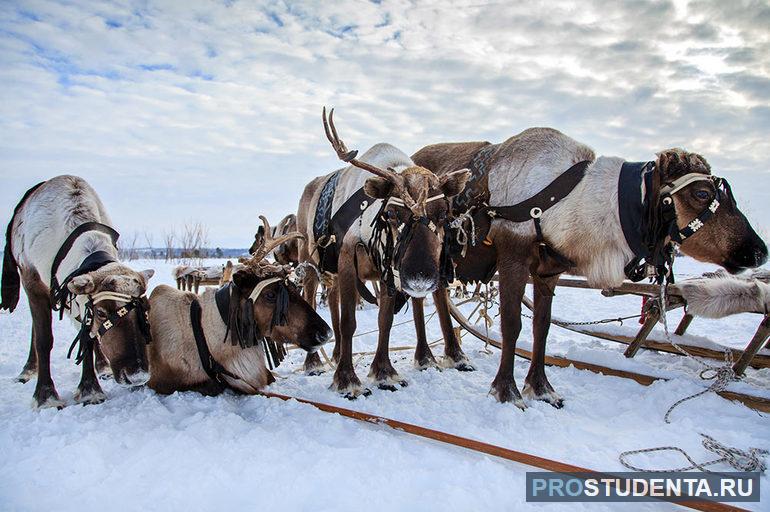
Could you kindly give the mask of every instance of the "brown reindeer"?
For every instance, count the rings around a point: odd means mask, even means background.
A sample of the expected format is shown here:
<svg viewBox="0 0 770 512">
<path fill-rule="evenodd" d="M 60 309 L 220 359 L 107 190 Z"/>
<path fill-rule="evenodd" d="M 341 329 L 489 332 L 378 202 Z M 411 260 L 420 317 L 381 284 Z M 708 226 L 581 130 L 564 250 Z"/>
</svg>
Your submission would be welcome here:
<svg viewBox="0 0 770 512">
<path fill-rule="evenodd" d="M 233 275 L 232 283 L 228 283 L 218 290 L 208 289 L 199 296 L 163 285 L 156 287 L 150 297 L 153 341 L 149 348 L 150 374 L 149 388 L 164 394 L 191 389 L 211 396 L 229 388 L 242 393 L 254 394 L 275 380 L 265 364 L 277 365 L 284 356 L 283 343 L 294 343 L 309 352 L 314 352 L 331 338 L 331 328 L 304 300 L 294 285 L 287 279 L 293 267 L 268 263 L 264 258 L 278 246 L 303 235 L 293 231 L 273 239 L 267 219 L 261 217 L 267 235 L 253 253 Z"/>
<path fill-rule="evenodd" d="M 146 321 L 147 301 L 144 296 L 148 281 L 155 271 L 137 272 L 119 262 L 115 244 L 118 236 L 98 195 L 82 178 L 64 175 L 53 178 L 30 189 L 17 206 L 7 229 L 2 278 L 2 309 L 13 311 L 18 302 L 20 283 L 25 288 L 32 315 L 32 333 L 29 357 L 18 380 L 25 382 L 37 373 L 37 381 L 34 396 L 37 407 L 62 407 L 65 403 L 59 399 L 50 371 L 50 354 L 54 341 L 51 323 L 53 309 L 66 314 L 80 326 L 80 332 L 70 350 L 78 346 L 78 362 L 82 362 L 82 376 L 75 395 L 76 402 L 90 404 L 102 402 L 106 398 L 97 379 L 94 366 L 94 350 L 100 350 L 107 362 L 116 381 L 125 386 L 143 385 L 149 378 L 145 348 L 150 339 L 150 331 Z"/>
<path fill-rule="evenodd" d="M 299 243 L 297 239 L 291 239 L 286 242 L 281 244 L 273 250 L 273 256 L 276 263 L 283 265 L 297 265 L 299 261 Z M 272 230 L 271 236 L 281 236 L 291 232 L 297 231 L 297 217 L 293 214 L 289 214 L 282 219 Z M 257 248 L 263 241 L 265 236 L 264 227 L 260 226 L 255 235 L 255 239 L 249 251 L 252 255 Z"/>
<path fill-rule="evenodd" d="M 593 150 L 553 129 L 533 127 L 497 145 L 480 142 L 438 144 L 425 147 L 413 155 L 414 161 L 441 176 L 459 167 L 469 166 L 474 177 L 466 190 L 455 198 L 453 208 L 455 216 L 468 212 L 479 235 L 475 243 L 467 243 L 464 254 L 456 255 L 456 275 L 463 281 L 488 280 L 497 268 L 500 279 L 500 312 L 503 350 L 499 369 L 490 392 L 501 402 L 512 401 L 521 408 L 525 406 L 513 377 L 515 346 L 521 327 L 521 301 L 528 278 L 534 276 L 533 358 L 525 382 L 524 394 L 560 407 L 563 402 L 549 383 L 543 366 L 555 284 L 562 271 L 585 276 L 592 286 L 610 287 L 619 285 L 627 275 L 639 280 L 647 275 L 663 280 L 671 265 L 671 240 L 678 241 L 682 252 L 702 261 L 718 264 L 733 272 L 762 265 L 767 259 L 767 248 L 738 209 L 726 182 L 711 175 L 711 168 L 702 156 L 679 149 L 663 150 L 652 163 L 634 164 L 612 157 L 595 157 Z M 446 343 L 455 343 L 451 322 L 441 322 Z M 434 293 L 439 308 L 447 300 L 444 289 Z M 472 230 L 469 220 L 463 224 L 467 233 Z"/>
<path fill-rule="evenodd" d="M 380 281 L 379 306 L 379 335 L 377 351 L 368 374 L 380 388 L 395 390 L 397 385 L 406 385 L 393 367 L 388 355 L 389 336 L 397 300 L 403 301 L 406 295 L 420 299 L 444 284 L 446 269 L 441 265 L 449 263 L 444 254 L 445 221 L 448 213 L 448 199 L 462 189 L 468 177 L 467 171 L 463 170 L 438 177 L 426 169 L 414 165 L 408 157 L 392 146 L 380 143 L 358 159 L 356 151 L 348 151 L 338 136 L 333 123 L 333 110 L 327 124 L 325 108 L 323 119 L 327 136 L 338 156 L 351 166 L 315 180 L 306 187 L 298 211 L 298 227 L 308 239 L 300 248 L 300 259 L 318 264 L 327 276 L 333 277 L 328 298 L 336 340 L 334 356 L 338 362 L 331 388 L 352 398 L 366 392 L 354 371 L 352 357 L 352 338 L 356 328 L 355 313 L 359 293 L 365 293 L 363 281 Z M 329 214 L 337 213 L 352 197 L 354 221 L 334 238 L 317 239 L 313 215 L 330 180 L 337 184 Z M 320 360 L 311 355 L 306 362 L 306 369 L 311 370 L 320 366 Z M 314 301 L 315 289 L 312 283 L 305 283 L 306 298 Z M 330 249 L 334 250 L 336 258 L 331 257 Z"/>
</svg>

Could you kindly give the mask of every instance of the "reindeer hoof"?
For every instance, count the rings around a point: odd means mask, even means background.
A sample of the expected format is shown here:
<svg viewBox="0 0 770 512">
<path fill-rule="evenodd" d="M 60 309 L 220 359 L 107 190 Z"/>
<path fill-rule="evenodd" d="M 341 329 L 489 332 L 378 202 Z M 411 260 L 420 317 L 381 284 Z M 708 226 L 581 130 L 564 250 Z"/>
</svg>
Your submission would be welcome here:
<svg viewBox="0 0 770 512">
<path fill-rule="evenodd" d="M 20 383 L 25 383 L 29 381 L 38 374 L 36 369 L 25 369 L 17 376 L 16 381 Z"/>
<path fill-rule="evenodd" d="M 73 399 L 74 397 L 75 402 L 84 405 L 94 405 L 102 403 L 107 399 L 106 394 L 100 389 L 84 389 L 78 388 L 75 393 Z"/>
<path fill-rule="evenodd" d="M 37 409 L 56 408 L 60 410 L 64 408 L 66 404 L 63 400 L 60 399 L 54 387 L 52 386 L 46 386 L 36 390 L 34 394 L 34 405 Z"/>
<path fill-rule="evenodd" d="M 398 386 L 402 387 L 400 388 L 408 387 L 408 381 L 404 380 L 394 381 L 389 380 L 377 383 L 378 389 L 394 392 L 398 390 Z"/>
<path fill-rule="evenodd" d="M 414 366 L 417 370 L 422 371 L 426 370 L 430 368 L 440 370 L 442 369 L 434 358 L 430 357 L 431 358 L 424 358 L 421 360 L 414 359 Z"/>
<path fill-rule="evenodd" d="M 453 368 L 459 371 L 468 372 L 477 370 L 471 363 L 469 359 L 464 354 L 460 356 L 454 357 L 444 355 L 441 361 L 441 366 L 445 368 Z"/>
<path fill-rule="evenodd" d="M 356 400 L 360 396 L 367 397 L 371 396 L 372 392 L 369 388 L 361 388 L 354 391 L 350 391 L 343 394 L 343 397 L 349 400 Z"/>
<path fill-rule="evenodd" d="M 514 382 L 512 381 L 499 383 L 494 381 L 489 393 L 489 394 L 496 398 L 499 403 L 506 403 L 510 402 L 521 410 L 526 410 L 526 405 Z"/>
<path fill-rule="evenodd" d="M 552 389 L 544 389 L 540 392 L 536 392 L 533 386 L 526 382 L 522 394 L 530 399 L 546 402 L 557 409 L 563 408 L 564 404 L 564 400 Z"/>
</svg>

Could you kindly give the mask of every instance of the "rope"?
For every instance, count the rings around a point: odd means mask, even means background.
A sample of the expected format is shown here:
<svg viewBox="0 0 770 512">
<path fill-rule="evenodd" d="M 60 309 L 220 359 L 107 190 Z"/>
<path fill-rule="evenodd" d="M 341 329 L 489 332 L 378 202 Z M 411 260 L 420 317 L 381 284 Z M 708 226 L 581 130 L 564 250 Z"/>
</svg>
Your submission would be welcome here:
<svg viewBox="0 0 770 512">
<path fill-rule="evenodd" d="M 458 216 L 449 223 L 449 227 L 457 231 L 456 237 L 457 243 L 463 247 L 463 252 L 467 249 L 467 245 L 469 241 L 475 246 L 476 236 L 476 229 L 474 220 L 469 210 Z M 470 221 L 471 229 L 471 236 L 469 240 L 468 234 L 464 227 L 465 220 Z"/>
<path fill-rule="evenodd" d="M 713 472 L 705 467 L 725 462 L 735 470 L 749 472 L 758 471 L 765 472 L 766 466 L 762 457 L 770 454 L 768 450 L 757 448 L 750 448 L 746 451 L 725 445 L 708 435 L 700 433 L 703 439 L 702 444 L 705 449 L 720 456 L 720 458 L 704 463 L 696 463 L 685 450 L 675 446 L 667 446 L 634 450 L 622 452 L 619 456 L 619 462 L 625 467 L 634 471 L 661 472 L 676 472 L 697 469 L 703 472 Z M 725 364 L 718 366 L 711 365 L 695 357 L 673 341 L 668 330 L 666 304 L 666 283 L 661 283 L 660 291 L 661 316 L 667 341 L 686 357 L 698 363 L 705 368 L 699 373 L 701 380 L 715 380 L 708 388 L 681 399 L 672 404 L 664 415 L 665 422 L 670 425 L 670 416 L 675 408 L 683 403 L 711 392 L 723 392 L 730 382 L 737 380 L 735 373 L 732 368 L 732 353 L 729 349 L 725 349 Z M 682 454 L 691 465 L 673 469 L 658 469 L 640 468 L 631 464 L 626 460 L 628 456 L 643 453 L 673 451 Z"/>
<path fill-rule="evenodd" d="M 766 466 L 762 457 L 769 454 L 767 450 L 755 448 L 750 448 L 746 451 L 730 447 L 720 443 L 710 436 L 701 433 L 703 447 L 708 451 L 720 455 L 720 458 L 703 463 L 696 462 L 682 448 L 671 446 L 626 451 L 620 454 L 619 461 L 625 467 L 634 471 L 659 473 L 668 472 L 682 472 L 697 469 L 703 472 L 712 473 L 706 466 L 711 466 L 722 462 L 726 463 L 736 470 L 746 472 L 765 471 Z M 633 465 L 626 460 L 628 456 L 636 454 L 656 452 L 661 451 L 672 451 L 680 453 L 690 462 L 690 466 L 670 469 L 657 469 L 641 468 Z"/>
<path fill-rule="evenodd" d="M 736 374 L 733 369 L 733 362 L 732 351 L 728 348 L 725 349 L 725 363 L 720 366 L 715 366 L 707 363 L 695 357 L 673 340 L 668 329 L 666 306 L 667 296 L 666 291 L 666 283 L 660 285 L 660 301 L 662 312 L 661 317 L 663 324 L 666 340 L 678 351 L 704 368 L 699 375 L 702 380 L 714 380 L 714 382 L 707 388 L 677 401 L 669 407 L 664 417 L 665 423 L 670 423 L 670 416 L 675 408 L 687 401 L 697 398 L 710 392 L 717 392 L 724 391 L 731 382 L 737 380 Z"/>
</svg>

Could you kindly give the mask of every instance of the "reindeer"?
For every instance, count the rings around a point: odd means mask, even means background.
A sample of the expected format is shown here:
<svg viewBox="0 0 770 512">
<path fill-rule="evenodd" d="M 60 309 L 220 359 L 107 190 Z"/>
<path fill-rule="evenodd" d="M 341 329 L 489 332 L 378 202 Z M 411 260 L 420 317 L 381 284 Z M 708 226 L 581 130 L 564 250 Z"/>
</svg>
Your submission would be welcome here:
<svg viewBox="0 0 770 512">
<path fill-rule="evenodd" d="M 379 336 L 377 350 L 368 376 L 381 388 L 392 390 L 407 384 L 394 369 L 388 355 L 389 335 L 397 302 L 403 303 L 407 295 L 419 300 L 445 284 L 448 260 L 444 247 L 446 219 L 449 205 L 448 199 L 463 189 L 468 174 L 466 169 L 438 177 L 426 169 L 416 166 L 403 152 L 388 144 L 377 144 L 357 160 L 357 151 L 348 151 L 336 132 L 332 110 L 327 121 L 324 108 L 323 121 L 326 134 L 339 158 L 350 165 L 334 173 L 314 180 L 306 187 L 300 202 L 297 216 L 298 226 L 307 239 L 300 246 L 300 260 L 318 265 L 327 277 L 333 277 L 329 294 L 329 303 L 336 342 L 333 358 L 338 361 L 331 388 L 351 398 L 370 393 L 361 384 L 353 368 L 352 355 L 352 339 L 356 326 L 355 311 L 359 293 L 367 293 L 362 281 L 379 281 Z M 318 240 L 315 233 L 313 212 L 317 211 L 321 194 L 329 194 L 327 185 L 332 178 L 337 185 L 329 215 L 347 208 L 346 204 L 352 204 L 350 226 L 335 235 L 334 239 Z M 305 299 L 314 304 L 317 282 L 310 273 L 304 287 Z M 322 365 L 316 354 L 309 354 L 305 363 L 306 371 L 312 372 Z M 422 351 L 428 346 L 425 342 L 417 351 L 416 358 L 422 363 Z M 330 257 L 332 248 L 338 258 Z"/>
<path fill-rule="evenodd" d="M 101 403 L 106 398 L 97 379 L 94 366 L 94 351 L 100 348 L 106 358 L 116 381 L 123 386 L 142 386 L 149 378 L 145 346 L 151 339 L 146 317 L 148 305 L 144 295 L 153 270 L 137 272 L 119 262 L 115 244 L 118 236 L 98 195 L 84 179 L 74 176 L 62 175 L 39 184 L 28 191 L 16 207 L 6 232 L 6 242 L 2 275 L 2 301 L 0 308 L 13 311 L 18 303 L 20 284 L 24 287 L 29 302 L 33 323 L 29 356 L 18 380 L 24 383 L 37 373 L 34 399 L 37 407 L 63 407 L 51 376 L 50 353 L 54 342 L 51 323 L 53 310 L 66 313 L 81 329 L 70 350 L 79 344 L 77 361 L 82 363 L 82 376 L 74 396 L 76 402 L 87 404 Z"/>
<path fill-rule="evenodd" d="M 164 285 L 155 288 L 150 296 L 153 343 L 149 346 L 150 373 L 149 388 L 166 395 L 175 391 L 194 390 L 209 395 L 216 395 L 229 388 L 241 393 L 254 394 L 275 380 L 264 361 L 272 366 L 279 364 L 284 355 L 283 343 L 294 343 L 312 354 L 331 338 L 331 330 L 324 320 L 306 303 L 288 277 L 293 267 L 268 263 L 265 258 L 274 248 L 303 236 L 295 231 L 273 238 L 266 217 L 260 217 L 267 235 L 255 249 L 252 257 L 242 261 L 243 265 L 234 273 L 232 282 L 224 285 L 218 290 L 208 289 L 200 296 Z"/>
<path fill-rule="evenodd" d="M 299 261 L 299 242 L 295 239 L 290 239 L 273 250 L 273 256 L 276 263 L 283 265 L 297 265 Z M 271 236 L 280 236 L 297 230 L 297 217 L 293 214 L 289 214 L 282 219 L 276 226 L 272 228 Z M 255 235 L 255 240 L 249 250 L 249 254 L 253 254 L 265 238 L 264 227 L 260 226 Z"/>
<path fill-rule="evenodd" d="M 711 175 L 711 169 L 704 157 L 678 148 L 661 151 L 654 162 L 636 164 L 614 157 L 596 157 L 592 149 L 550 128 L 531 128 L 495 146 L 484 142 L 449 143 L 427 146 L 413 155 L 414 162 L 442 175 L 462 166 L 469 166 L 475 178 L 467 190 L 455 198 L 454 215 L 468 214 L 475 222 L 465 221 L 466 234 L 474 228 L 481 233 L 475 243 L 467 243 L 464 254 L 455 256 L 457 277 L 465 281 L 488 280 L 497 268 L 500 281 L 500 312 L 503 349 L 499 368 L 490 392 L 500 401 L 526 407 L 513 377 L 515 345 L 521 329 L 521 301 L 529 275 L 534 281 L 533 357 L 525 382 L 524 395 L 560 407 L 564 402 L 548 382 L 543 365 L 555 283 L 562 272 L 585 276 L 592 286 L 611 287 L 620 285 L 626 276 L 639 281 L 649 275 L 661 282 L 671 277 L 672 241 L 679 243 L 682 252 L 701 261 L 719 264 L 732 273 L 762 265 L 767 259 L 767 248 L 738 209 L 726 181 Z M 450 322 L 441 325 L 447 343 L 455 338 Z M 437 307 L 445 303 L 444 290 L 435 293 Z"/>
</svg>

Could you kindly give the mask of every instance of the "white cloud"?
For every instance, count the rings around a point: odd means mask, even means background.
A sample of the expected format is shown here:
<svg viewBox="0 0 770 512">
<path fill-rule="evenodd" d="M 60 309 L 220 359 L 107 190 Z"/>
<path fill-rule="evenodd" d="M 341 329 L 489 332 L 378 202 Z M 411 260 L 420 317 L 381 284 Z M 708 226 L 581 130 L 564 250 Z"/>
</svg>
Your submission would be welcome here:
<svg viewBox="0 0 770 512">
<path fill-rule="evenodd" d="M 203 219 L 210 227 L 213 244 L 245 247 L 250 241 L 259 212 L 275 219 L 294 209 L 305 182 L 339 166 L 321 132 L 320 106 L 337 105 L 340 130 L 349 146 L 362 149 L 385 140 L 411 153 L 428 143 L 449 140 L 502 140 L 530 126 L 553 126 L 603 152 L 641 160 L 664 148 L 678 145 L 704 153 L 718 171 L 736 178 L 736 192 L 762 221 L 767 217 L 770 110 L 770 9 L 762 3 L 740 5 L 730 2 L 529 2 L 327 2 L 54 2 L 40 0 L 0 3 L 0 174 L 2 180 L 0 222 L 6 222 L 21 193 L 38 180 L 66 171 L 82 175 L 95 185 L 122 231 L 162 229 L 190 218 Z"/>
</svg>

